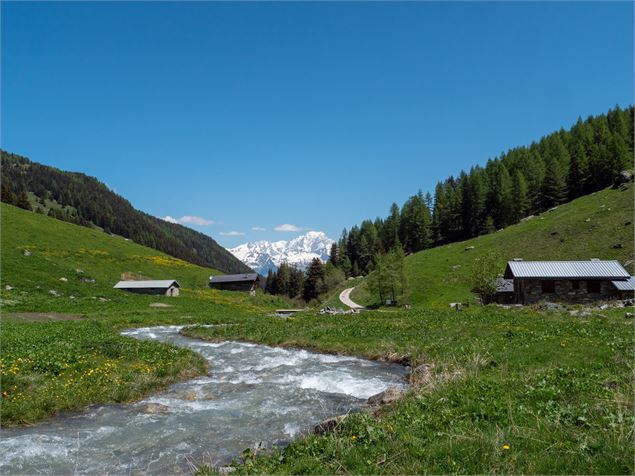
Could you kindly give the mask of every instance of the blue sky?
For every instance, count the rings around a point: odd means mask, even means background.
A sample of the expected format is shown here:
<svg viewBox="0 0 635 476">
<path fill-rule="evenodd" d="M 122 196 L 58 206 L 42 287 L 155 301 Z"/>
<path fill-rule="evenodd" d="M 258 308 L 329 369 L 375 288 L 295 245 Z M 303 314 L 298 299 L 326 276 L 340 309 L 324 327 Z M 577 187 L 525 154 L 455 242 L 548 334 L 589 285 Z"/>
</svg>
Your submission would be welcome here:
<svg viewBox="0 0 635 476">
<path fill-rule="evenodd" d="M 322 230 L 333 237 L 365 218 L 386 215 L 393 200 L 400 204 L 419 189 L 432 191 L 436 182 L 515 146 L 526 144 L 581 117 L 633 103 L 633 2 L 502 3 L 209 3 L 125 2 L 2 3 L 2 148 L 39 162 L 96 176 L 140 209 L 157 216 L 178 218 L 229 247 L 255 239 L 290 239 L 302 229 Z"/>
</svg>

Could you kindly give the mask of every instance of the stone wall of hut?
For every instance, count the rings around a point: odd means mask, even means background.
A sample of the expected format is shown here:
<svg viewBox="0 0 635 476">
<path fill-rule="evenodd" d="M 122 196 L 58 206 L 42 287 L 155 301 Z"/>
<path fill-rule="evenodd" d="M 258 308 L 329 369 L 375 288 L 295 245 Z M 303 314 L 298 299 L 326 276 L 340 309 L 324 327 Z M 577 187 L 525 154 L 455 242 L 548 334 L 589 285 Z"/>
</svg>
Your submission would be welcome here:
<svg viewBox="0 0 635 476">
<path fill-rule="evenodd" d="M 579 303 L 585 303 L 600 300 L 606 300 L 618 298 L 615 286 L 609 280 L 600 280 L 600 292 L 589 293 L 587 289 L 587 280 L 554 280 L 554 293 L 544 293 L 542 289 L 542 280 L 522 279 L 514 279 L 514 287 L 519 303 L 529 304 L 541 301 L 545 301 Z M 579 283 L 576 290 L 574 282 Z"/>
</svg>

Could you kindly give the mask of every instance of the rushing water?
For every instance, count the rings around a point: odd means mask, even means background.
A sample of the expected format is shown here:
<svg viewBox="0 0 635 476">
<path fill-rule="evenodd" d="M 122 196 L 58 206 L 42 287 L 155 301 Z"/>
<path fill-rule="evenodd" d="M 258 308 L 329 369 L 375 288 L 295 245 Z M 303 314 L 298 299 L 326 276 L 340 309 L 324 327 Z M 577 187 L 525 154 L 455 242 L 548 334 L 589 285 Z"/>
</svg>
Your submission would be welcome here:
<svg viewBox="0 0 635 476">
<path fill-rule="evenodd" d="M 59 416 L 37 426 L 0 430 L 0 474 L 67 474 L 71 473 L 90 474 L 187 473 L 200 464 L 221 465 L 240 455 L 241 451 L 259 443 L 283 445 L 328 417 L 360 409 L 368 397 L 391 387 L 403 387 L 406 369 L 398 365 L 371 361 L 352 357 L 327 355 L 237 342 L 212 343 L 180 336 L 178 325 L 125 330 L 124 335 L 172 343 L 200 353 L 209 361 L 210 370 L 207 376 L 174 385 L 167 390 L 134 404 L 93 406 L 82 413 Z M 147 413 L 143 410 L 149 402 L 167 406 L 167 413 Z"/>
</svg>

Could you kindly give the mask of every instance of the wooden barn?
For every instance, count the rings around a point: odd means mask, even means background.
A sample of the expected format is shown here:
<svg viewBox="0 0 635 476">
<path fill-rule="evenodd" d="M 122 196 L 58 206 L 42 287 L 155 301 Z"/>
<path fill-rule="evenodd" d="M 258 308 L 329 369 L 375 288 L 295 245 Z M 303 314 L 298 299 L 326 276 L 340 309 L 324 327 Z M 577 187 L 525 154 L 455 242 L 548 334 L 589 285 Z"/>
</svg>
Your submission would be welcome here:
<svg viewBox="0 0 635 476">
<path fill-rule="evenodd" d="M 586 261 L 530 261 L 516 260 L 508 262 L 503 278 L 497 281 L 497 302 L 507 304 L 529 304 L 539 301 L 582 303 L 598 300 L 621 299 L 633 298 L 635 290 L 635 280 L 618 261 L 593 259 Z"/>
<path fill-rule="evenodd" d="M 135 293 L 144 294 L 162 295 L 174 297 L 178 296 L 180 286 L 176 280 L 147 280 L 143 281 L 139 280 L 140 281 L 119 281 L 114 287 L 115 289 L 119 289 Z"/>
<path fill-rule="evenodd" d="M 249 273 L 245 274 L 210 276 L 209 287 L 214 289 L 235 291 L 254 292 L 260 286 L 260 279 L 258 273 Z"/>
</svg>

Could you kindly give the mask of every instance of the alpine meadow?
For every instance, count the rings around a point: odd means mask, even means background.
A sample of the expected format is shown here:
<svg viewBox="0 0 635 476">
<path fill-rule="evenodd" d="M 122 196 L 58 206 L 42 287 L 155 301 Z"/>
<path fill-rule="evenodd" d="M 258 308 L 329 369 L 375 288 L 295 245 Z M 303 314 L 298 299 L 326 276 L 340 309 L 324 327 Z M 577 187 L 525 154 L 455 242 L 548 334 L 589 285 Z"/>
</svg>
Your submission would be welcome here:
<svg viewBox="0 0 635 476">
<path fill-rule="evenodd" d="M 635 214 L 634 5 L 630 2 L 50 2 L 1 2 L 2 136 L 0 167 L 0 474 L 210 474 L 565 474 L 624 475 L 635 473 Z"/>
</svg>

